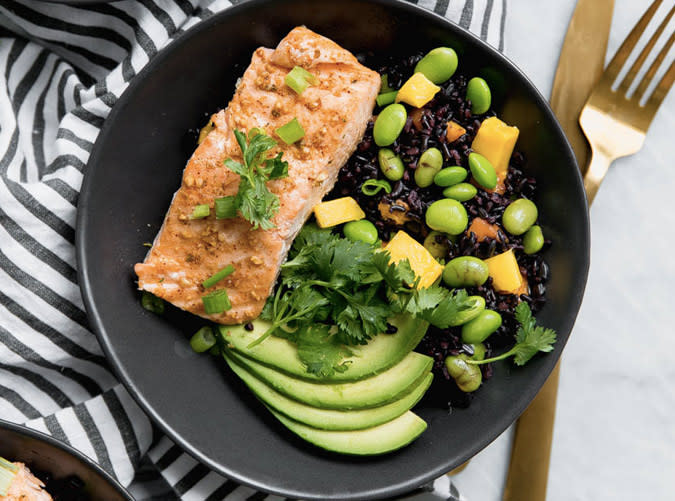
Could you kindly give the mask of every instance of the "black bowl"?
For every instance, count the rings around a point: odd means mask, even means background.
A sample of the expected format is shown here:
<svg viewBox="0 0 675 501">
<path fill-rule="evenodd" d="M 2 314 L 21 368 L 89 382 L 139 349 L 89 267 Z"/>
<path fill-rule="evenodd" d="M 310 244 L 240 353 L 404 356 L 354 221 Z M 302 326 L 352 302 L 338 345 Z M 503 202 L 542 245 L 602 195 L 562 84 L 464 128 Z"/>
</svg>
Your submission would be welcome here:
<svg viewBox="0 0 675 501">
<path fill-rule="evenodd" d="M 80 283 L 91 323 L 119 377 L 142 407 L 177 444 L 217 472 L 256 488 L 291 497 L 324 499 L 382 497 L 406 492 L 457 466 L 486 446 L 513 422 L 537 393 L 558 359 L 570 333 L 582 298 L 589 264 L 589 230 L 587 206 L 581 180 L 573 154 L 545 99 L 518 69 L 499 52 L 451 22 L 406 2 L 351 0 L 324 3 L 307 0 L 254 0 L 234 7 L 198 25 L 156 56 L 133 82 L 115 106 L 98 139 L 88 165 L 80 200 L 77 237 Z M 491 83 L 496 111 L 506 122 L 517 125 L 521 132 L 518 147 L 529 158 L 526 171 L 538 179 L 538 205 L 544 232 L 554 243 L 545 256 L 551 268 L 547 305 L 539 315 L 541 323 L 556 329 L 560 338 L 553 353 L 536 357 L 521 369 L 509 362 L 496 364 L 494 377 L 477 392 L 470 408 L 451 412 L 443 405 L 420 404 L 416 410 L 430 426 L 420 438 L 403 450 L 379 457 L 357 458 L 325 453 L 289 434 L 216 359 L 192 354 L 186 342 L 201 322 L 174 310 L 160 318 L 141 309 L 132 266 L 143 259 L 147 249 L 141 244 L 153 241 L 179 182 L 186 161 L 194 147 L 194 135 L 188 132 L 204 124 L 208 113 L 226 105 L 256 46 L 274 47 L 292 27 L 303 24 L 355 52 L 410 52 L 412 43 L 420 51 L 447 44 L 458 50 L 461 72 L 484 75 Z"/>
<path fill-rule="evenodd" d="M 67 482 L 74 477 L 78 478 L 83 485 L 82 489 L 86 492 L 91 500 L 104 501 L 133 501 L 131 495 L 112 477 L 95 462 L 83 454 L 69 446 L 49 436 L 29 428 L 0 420 L 0 456 L 11 461 L 19 461 L 28 465 L 32 472 L 39 476 L 46 473 L 57 483 Z"/>
</svg>

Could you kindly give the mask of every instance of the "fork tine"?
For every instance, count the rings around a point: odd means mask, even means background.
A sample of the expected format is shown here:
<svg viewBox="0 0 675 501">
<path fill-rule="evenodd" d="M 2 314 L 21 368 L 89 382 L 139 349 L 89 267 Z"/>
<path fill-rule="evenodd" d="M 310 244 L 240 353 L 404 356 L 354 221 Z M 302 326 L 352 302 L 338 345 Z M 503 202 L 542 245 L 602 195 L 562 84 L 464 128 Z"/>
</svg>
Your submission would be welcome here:
<svg viewBox="0 0 675 501">
<path fill-rule="evenodd" d="M 658 40 L 675 12 L 675 5 L 674 5 L 654 33 L 635 61 L 617 89 L 620 94 L 625 95 L 636 76 Z"/>
<path fill-rule="evenodd" d="M 607 67 L 603 76 L 603 81 L 609 81 L 610 86 L 616 79 L 621 69 L 625 64 L 652 18 L 662 3 L 662 0 L 654 0 L 654 1 L 629 34 L 620 47 Z"/>
<path fill-rule="evenodd" d="M 648 70 L 640 82 L 635 92 L 635 96 L 639 99 L 641 99 L 662 63 L 665 59 L 670 49 L 675 41 L 675 33 L 674 31 L 664 46 L 650 66 Z"/>
<path fill-rule="evenodd" d="M 645 111 L 650 114 L 650 120 L 656 112 L 664 98 L 665 98 L 669 91 L 675 81 L 675 61 L 673 61 L 668 70 L 659 83 L 651 96 L 645 104 Z"/>
</svg>

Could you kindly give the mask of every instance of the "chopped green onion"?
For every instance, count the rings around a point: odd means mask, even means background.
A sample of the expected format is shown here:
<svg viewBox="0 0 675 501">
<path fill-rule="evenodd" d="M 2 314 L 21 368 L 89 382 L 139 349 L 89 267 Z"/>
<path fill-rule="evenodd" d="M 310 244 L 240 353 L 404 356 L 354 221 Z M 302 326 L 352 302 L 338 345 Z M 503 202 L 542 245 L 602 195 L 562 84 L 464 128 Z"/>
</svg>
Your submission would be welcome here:
<svg viewBox="0 0 675 501">
<path fill-rule="evenodd" d="M 300 139 L 305 136 L 305 132 L 297 118 L 293 118 L 291 121 L 280 127 L 275 130 L 277 134 L 285 143 L 289 145 L 294 143 Z"/>
<path fill-rule="evenodd" d="M 209 278 L 203 281 L 202 284 L 204 288 L 209 288 L 217 284 L 221 280 L 228 276 L 235 271 L 234 266 L 230 264 L 213 275 Z"/>
<path fill-rule="evenodd" d="M 202 204 L 194 207 L 193 211 L 190 217 L 190 219 L 199 219 L 204 218 L 209 216 L 210 212 L 210 208 L 208 204 Z"/>
<path fill-rule="evenodd" d="M 141 302 L 143 308 L 153 313 L 160 315 L 164 313 L 165 306 L 164 301 L 160 298 L 147 291 L 142 291 Z"/>
<path fill-rule="evenodd" d="M 215 199 L 214 204 L 215 215 L 216 219 L 223 219 L 232 218 L 236 217 L 237 213 L 236 203 L 235 196 L 228 196 L 224 197 Z"/>
<path fill-rule="evenodd" d="M 384 180 L 369 179 L 363 183 L 361 189 L 364 194 L 368 196 L 373 196 L 380 192 L 383 188 L 387 194 L 391 193 L 392 189 L 390 184 L 388 181 Z"/>
<path fill-rule="evenodd" d="M 146 247 L 150 248 L 152 247 L 152 243 L 148 242 L 144 242 L 142 245 Z"/>
<path fill-rule="evenodd" d="M 398 91 L 391 91 L 385 93 L 379 94 L 376 99 L 377 105 L 381 107 L 394 103 Z"/>
<path fill-rule="evenodd" d="M 381 77 L 381 85 L 380 94 L 383 94 L 391 91 L 396 90 L 389 86 L 388 79 L 388 74 L 382 74 Z"/>
<path fill-rule="evenodd" d="M 0 496 L 5 497 L 7 494 L 7 492 L 19 468 L 18 466 L 0 457 Z"/>
<path fill-rule="evenodd" d="M 285 82 L 287 86 L 294 90 L 297 94 L 301 94 L 310 85 L 316 85 L 318 82 L 318 78 L 303 68 L 296 65 L 285 77 Z"/>
<path fill-rule="evenodd" d="M 206 314 L 218 314 L 231 309 L 231 304 L 227 293 L 224 289 L 220 289 L 213 292 L 202 297 L 204 308 Z"/>
<path fill-rule="evenodd" d="M 216 345 L 216 339 L 213 333 L 212 328 L 208 326 L 204 326 L 197 331 L 190 339 L 190 345 L 193 350 L 197 353 L 201 353 L 205 352 L 209 350 Z"/>
</svg>

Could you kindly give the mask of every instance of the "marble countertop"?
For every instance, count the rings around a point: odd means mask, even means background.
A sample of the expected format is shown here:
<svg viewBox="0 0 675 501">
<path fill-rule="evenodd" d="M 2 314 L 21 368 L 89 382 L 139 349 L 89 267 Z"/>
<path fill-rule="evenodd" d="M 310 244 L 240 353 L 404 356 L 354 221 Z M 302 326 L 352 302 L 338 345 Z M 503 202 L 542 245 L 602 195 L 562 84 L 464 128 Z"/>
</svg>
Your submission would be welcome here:
<svg viewBox="0 0 675 501">
<path fill-rule="evenodd" d="M 672 499 L 675 488 L 675 380 L 675 313 L 671 285 L 675 278 L 675 260 L 670 256 L 675 240 L 675 212 L 669 203 L 675 183 L 675 91 L 671 91 L 652 123 L 642 151 L 613 163 L 591 209 L 591 267 L 582 307 L 563 355 L 547 501 L 600 500 Z M 576 2 L 572 0 L 551 1 L 513 0 L 509 3 L 506 54 L 529 76 L 544 95 L 549 96 L 561 46 Z M 500 500 L 507 471 L 512 435 L 511 428 L 472 460 L 465 470 L 453 478 L 463 497 L 470 501 Z M 652 0 L 616 0 L 607 58 L 607 62 Z M 672 4 L 669 0 L 659 12 L 661 21 Z"/>
</svg>

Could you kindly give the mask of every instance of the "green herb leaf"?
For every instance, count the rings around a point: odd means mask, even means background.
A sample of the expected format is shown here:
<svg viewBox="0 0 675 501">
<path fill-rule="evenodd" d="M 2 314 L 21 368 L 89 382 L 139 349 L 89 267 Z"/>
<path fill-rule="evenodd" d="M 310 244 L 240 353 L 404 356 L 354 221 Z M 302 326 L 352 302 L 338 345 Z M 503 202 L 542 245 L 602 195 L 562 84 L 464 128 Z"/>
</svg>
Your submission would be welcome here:
<svg viewBox="0 0 675 501">
<path fill-rule="evenodd" d="M 321 377 L 328 377 L 332 375 L 336 372 L 343 372 L 347 370 L 348 366 L 344 359 L 352 354 L 350 350 L 339 342 L 336 337 L 330 334 L 330 327 L 322 324 L 318 324 L 309 326 L 300 330 L 297 336 L 298 351 L 298 355 L 300 359 L 306 366 L 309 373 L 317 375 Z"/>
<path fill-rule="evenodd" d="M 240 212 L 242 217 L 252 223 L 254 230 L 260 228 L 267 230 L 275 227 L 272 220 L 278 211 L 280 206 L 278 196 L 270 192 L 266 184 L 268 180 L 284 178 L 288 176 L 288 163 L 282 160 L 282 153 L 271 159 L 265 158 L 268 151 L 276 146 L 276 141 L 259 130 L 252 129 L 248 136 L 248 144 L 246 134 L 238 130 L 233 131 L 241 149 L 244 163 L 237 162 L 231 159 L 225 159 L 225 166 L 241 177 L 238 191 L 234 198 L 224 197 L 216 200 L 220 200 L 220 212 L 216 204 L 216 217 L 221 218 L 232 217 L 232 213 Z"/>
<path fill-rule="evenodd" d="M 516 308 L 515 313 L 515 317 L 520 325 L 516 334 L 516 344 L 508 351 L 498 356 L 479 361 L 471 360 L 467 360 L 467 363 L 476 364 L 483 364 L 493 362 L 514 356 L 514 364 L 521 366 L 527 363 L 533 356 L 539 352 L 548 352 L 552 351 L 557 338 L 556 332 L 552 329 L 536 325 L 536 320 L 532 314 L 529 305 L 524 302 L 520 302 Z"/>
</svg>

